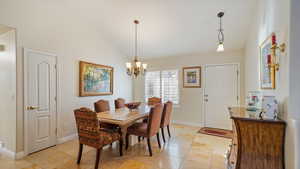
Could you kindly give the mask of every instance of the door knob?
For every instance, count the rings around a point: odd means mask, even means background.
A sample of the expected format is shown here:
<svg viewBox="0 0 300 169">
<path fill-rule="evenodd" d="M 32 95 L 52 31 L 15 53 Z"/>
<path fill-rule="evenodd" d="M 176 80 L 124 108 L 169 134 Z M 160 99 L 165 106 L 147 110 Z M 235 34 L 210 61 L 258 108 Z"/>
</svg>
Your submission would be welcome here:
<svg viewBox="0 0 300 169">
<path fill-rule="evenodd" d="M 34 110 L 40 108 L 36 106 L 29 106 L 28 105 L 27 110 Z"/>
</svg>

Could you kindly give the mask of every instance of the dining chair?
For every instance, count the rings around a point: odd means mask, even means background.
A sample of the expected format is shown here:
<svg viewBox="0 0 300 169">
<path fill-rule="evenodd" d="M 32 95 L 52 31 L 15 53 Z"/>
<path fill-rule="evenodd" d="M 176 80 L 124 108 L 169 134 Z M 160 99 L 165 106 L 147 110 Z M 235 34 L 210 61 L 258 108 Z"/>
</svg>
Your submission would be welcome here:
<svg viewBox="0 0 300 169">
<path fill-rule="evenodd" d="M 170 101 L 169 101 L 164 104 L 164 106 L 162 116 L 160 127 L 161 128 L 162 136 L 164 143 L 166 142 L 164 133 L 164 129 L 166 126 L 168 131 L 169 137 L 171 137 L 170 128 L 169 129 L 171 119 L 171 115 L 173 107 L 173 103 Z"/>
<path fill-rule="evenodd" d="M 98 101 L 94 103 L 95 111 L 98 112 L 103 112 L 111 110 L 110 109 L 109 101 L 105 100 L 101 100 L 103 99 L 99 100 Z"/>
<path fill-rule="evenodd" d="M 121 98 L 119 98 L 115 100 L 115 108 L 117 109 L 126 107 L 125 106 L 125 99 Z"/>
<path fill-rule="evenodd" d="M 162 103 L 162 102 L 161 98 L 155 97 L 151 97 L 149 98 L 148 99 L 148 105 L 154 105 L 158 103 Z"/>
<path fill-rule="evenodd" d="M 139 137 L 143 137 L 147 138 L 147 142 L 150 156 L 152 156 L 152 150 L 151 145 L 150 138 L 155 135 L 157 136 L 157 138 L 158 144 L 160 149 L 161 147 L 159 135 L 159 132 L 162 114 L 163 108 L 163 106 L 160 102 L 153 107 L 151 109 L 149 114 L 148 123 L 141 122 L 133 124 L 133 125 L 128 128 L 126 138 L 126 149 L 128 149 L 129 140 L 129 136 L 132 135 L 138 136 Z"/>
<path fill-rule="evenodd" d="M 82 157 L 83 145 L 86 145 L 97 149 L 96 160 L 95 165 L 95 169 L 98 169 L 100 156 L 103 147 L 116 141 L 119 141 L 119 147 L 120 155 L 121 157 L 123 153 L 122 151 L 122 147 L 123 143 L 122 138 L 119 132 L 115 130 L 111 130 L 104 128 L 100 128 L 99 122 L 97 118 L 96 112 L 93 111 L 87 108 L 81 108 L 74 110 L 74 113 L 78 132 L 79 144 L 79 150 L 78 155 L 77 164 L 80 164 L 81 158 Z"/>
</svg>

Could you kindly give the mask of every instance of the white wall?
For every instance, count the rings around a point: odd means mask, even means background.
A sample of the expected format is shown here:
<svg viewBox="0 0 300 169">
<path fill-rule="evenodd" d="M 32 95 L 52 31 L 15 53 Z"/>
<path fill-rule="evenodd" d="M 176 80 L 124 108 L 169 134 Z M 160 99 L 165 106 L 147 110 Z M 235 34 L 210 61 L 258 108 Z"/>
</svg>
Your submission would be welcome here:
<svg viewBox="0 0 300 169">
<path fill-rule="evenodd" d="M 288 48 L 285 53 L 281 54 L 280 59 L 280 68 L 279 72 L 276 72 L 276 90 L 262 90 L 260 89 L 259 74 L 259 59 L 260 55 L 259 50 L 259 45 L 273 32 L 277 33 L 277 38 L 279 43 L 285 42 L 289 46 L 289 34 L 290 0 L 259 0 L 257 6 L 257 10 L 256 14 L 253 18 L 251 25 L 251 30 L 249 33 L 248 40 L 246 45 L 245 60 L 245 95 L 249 91 L 258 90 L 262 91 L 264 95 L 275 95 L 280 103 L 280 107 L 281 115 L 288 123 L 287 129 L 286 146 L 286 169 L 294 169 L 294 157 L 295 149 L 293 141 L 294 134 L 293 124 L 289 116 L 291 111 L 288 102 L 290 101 L 289 94 L 289 84 L 292 83 L 292 78 L 289 77 L 289 73 L 292 73 L 289 64 L 292 60 L 290 62 L 290 54 Z M 298 17 L 296 20 L 299 21 Z"/>
<path fill-rule="evenodd" d="M 0 34 L 0 45 L 5 45 L 5 51 L 3 52 L 0 51 L 0 80 L 1 84 L 0 91 L 0 142 L 2 142 L 5 149 L 7 149 L 12 152 L 15 152 L 16 148 L 16 47 L 15 32 L 13 29 L 9 28 L 7 32 Z"/>
<path fill-rule="evenodd" d="M 204 122 L 203 115 L 203 109 L 202 105 L 203 101 L 203 88 L 182 88 L 182 67 L 198 66 L 202 66 L 202 80 L 204 81 L 203 74 L 204 64 L 212 64 L 235 63 L 239 63 L 242 75 L 244 71 L 243 59 L 244 53 L 243 49 L 238 51 L 219 53 L 215 52 L 209 53 L 205 53 L 197 55 L 191 56 L 176 56 L 172 57 L 156 58 L 145 60 L 149 66 L 149 71 L 154 70 L 158 70 L 179 69 L 179 85 L 180 89 L 179 92 L 180 98 L 180 102 L 179 106 L 175 106 L 172 119 L 176 122 L 200 126 L 202 126 Z M 144 78 L 140 78 L 134 81 L 134 99 L 138 101 L 139 100 L 144 100 Z M 244 90 L 244 80 L 242 76 L 241 83 L 241 91 L 245 91 Z M 241 101 L 244 102 L 244 97 L 243 92 L 241 92 Z M 203 81 L 202 82 L 203 87 Z"/>
<path fill-rule="evenodd" d="M 121 96 L 127 100 L 131 100 L 132 96 L 132 80 L 124 73 L 126 58 L 110 44 L 106 40 L 100 30 L 88 23 L 78 10 L 70 8 L 60 1 L 43 1 L 29 0 L 25 1 L 11 0 L 1 2 L 0 19 L 0 23 L 16 28 L 17 32 L 17 151 L 22 151 L 24 147 L 23 142 L 23 107 L 26 105 L 23 105 L 23 59 L 22 48 L 25 47 L 53 53 L 58 55 L 59 87 L 59 95 L 58 100 L 59 104 L 58 117 L 58 134 L 60 138 L 66 136 L 71 135 L 76 133 L 76 129 L 73 111 L 76 108 L 83 106 L 92 107 L 93 103 L 100 98 L 109 99 L 112 105 L 113 99 Z M 83 60 L 114 67 L 114 95 L 110 96 L 96 97 L 78 97 L 78 80 L 79 68 L 78 61 Z"/>
</svg>

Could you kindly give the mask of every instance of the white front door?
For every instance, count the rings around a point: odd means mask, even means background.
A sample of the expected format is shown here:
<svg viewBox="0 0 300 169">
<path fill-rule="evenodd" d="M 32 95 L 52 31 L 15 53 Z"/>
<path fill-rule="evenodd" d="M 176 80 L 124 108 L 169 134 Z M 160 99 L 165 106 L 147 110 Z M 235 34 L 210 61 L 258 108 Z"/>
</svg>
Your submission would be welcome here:
<svg viewBox="0 0 300 169">
<path fill-rule="evenodd" d="M 231 129 L 232 127 L 231 120 L 229 114 L 227 110 L 228 106 L 238 105 L 239 101 L 239 78 L 238 71 L 239 68 L 237 64 L 226 64 L 224 65 L 209 65 L 205 67 L 205 82 L 204 99 L 205 121 L 205 126 L 208 127 L 224 129 Z"/>
<path fill-rule="evenodd" d="M 26 88 L 25 89 L 26 115 L 27 121 L 25 125 L 28 125 L 24 128 L 26 128 L 27 132 L 25 132 L 27 140 L 27 153 L 35 152 L 48 147 L 52 146 L 56 144 L 56 79 L 56 56 L 51 54 L 41 52 L 27 49 L 24 49 L 25 63 L 25 84 Z"/>
</svg>

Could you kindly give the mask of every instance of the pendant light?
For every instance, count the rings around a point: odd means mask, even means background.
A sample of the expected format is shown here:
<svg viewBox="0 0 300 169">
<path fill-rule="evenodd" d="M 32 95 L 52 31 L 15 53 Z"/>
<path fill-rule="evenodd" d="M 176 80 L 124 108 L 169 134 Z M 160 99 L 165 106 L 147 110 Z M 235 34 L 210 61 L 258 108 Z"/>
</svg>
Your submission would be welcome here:
<svg viewBox="0 0 300 169">
<path fill-rule="evenodd" d="M 218 43 L 217 52 L 223 52 L 224 50 L 224 35 L 223 31 L 224 31 L 222 27 L 222 17 L 224 16 L 224 12 L 219 12 L 217 15 L 220 20 L 220 27 L 218 31 L 219 31 L 218 38 Z"/>
<path fill-rule="evenodd" d="M 138 38 L 137 27 L 139 23 L 139 21 L 138 20 L 134 20 L 135 28 L 135 56 L 133 62 L 128 62 L 126 63 L 127 73 L 129 76 L 133 76 L 135 79 L 138 75 L 142 74 L 144 75 L 146 71 L 147 67 L 147 64 L 145 63 L 140 62 L 138 59 L 137 53 L 138 43 Z"/>
</svg>

